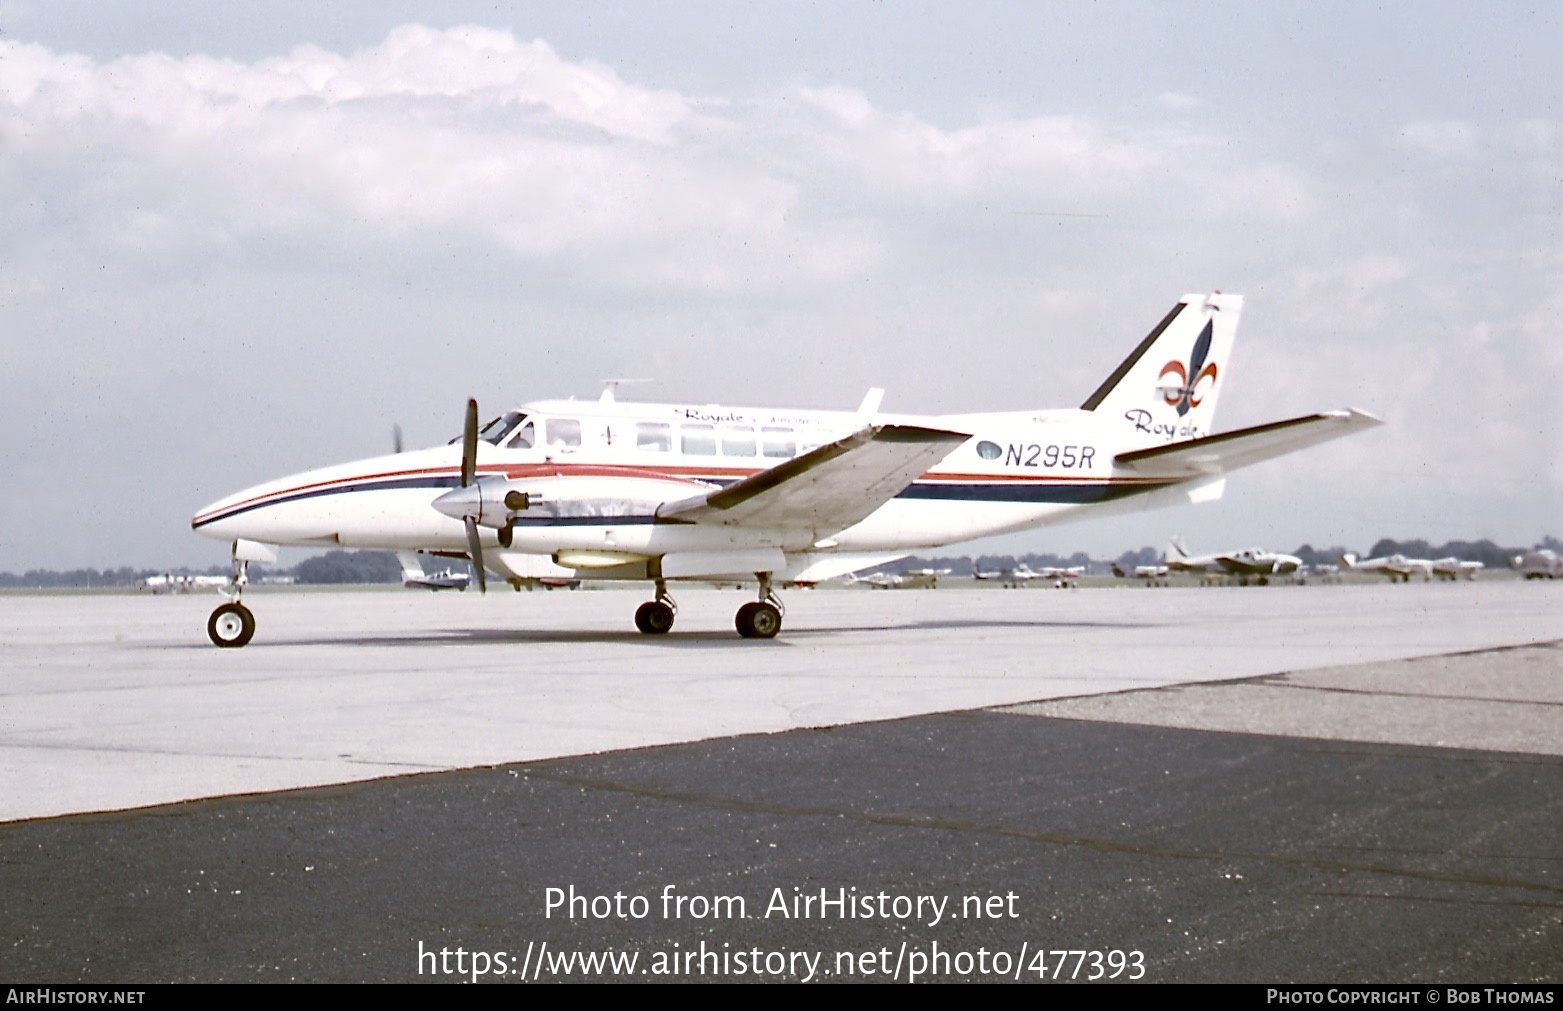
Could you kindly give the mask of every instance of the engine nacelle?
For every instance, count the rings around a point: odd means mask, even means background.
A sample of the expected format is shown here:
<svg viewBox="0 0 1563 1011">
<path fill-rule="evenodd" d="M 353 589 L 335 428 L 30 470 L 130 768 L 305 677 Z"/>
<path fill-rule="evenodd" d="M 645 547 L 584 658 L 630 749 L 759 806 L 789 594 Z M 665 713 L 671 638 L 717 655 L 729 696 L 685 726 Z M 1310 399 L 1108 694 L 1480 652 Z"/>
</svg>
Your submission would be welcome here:
<svg viewBox="0 0 1563 1011">
<path fill-rule="evenodd" d="M 712 490 L 711 485 L 662 475 L 647 475 L 596 468 L 601 473 L 560 473 L 530 477 L 486 476 L 466 487 L 449 491 L 435 500 L 434 508 L 457 520 L 472 519 L 481 526 L 497 529 L 532 522 L 547 523 L 567 519 L 630 519 L 654 517 L 659 506 Z"/>
</svg>

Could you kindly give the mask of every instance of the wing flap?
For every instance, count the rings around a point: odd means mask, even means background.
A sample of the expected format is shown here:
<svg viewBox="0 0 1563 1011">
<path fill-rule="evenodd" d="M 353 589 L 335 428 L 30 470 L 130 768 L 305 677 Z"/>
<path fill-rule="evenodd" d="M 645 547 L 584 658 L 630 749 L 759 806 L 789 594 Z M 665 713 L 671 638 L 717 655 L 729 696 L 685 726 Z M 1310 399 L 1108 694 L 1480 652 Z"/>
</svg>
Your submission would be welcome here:
<svg viewBox="0 0 1563 1011">
<path fill-rule="evenodd" d="M 1352 409 L 1309 415 L 1162 446 L 1120 453 L 1114 462 L 1147 477 L 1184 478 L 1201 475 L 1217 475 L 1354 433 L 1383 423 L 1380 419 L 1361 411 Z"/>
<path fill-rule="evenodd" d="M 691 522 L 762 528 L 807 530 L 815 540 L 857 524 L 895 496 L 969 437 L 966 433 L 907 425 L 874 425 L 758 473 L 724 489 L 664 506 L 657 511 L 660 518 Z"/>
</svg>

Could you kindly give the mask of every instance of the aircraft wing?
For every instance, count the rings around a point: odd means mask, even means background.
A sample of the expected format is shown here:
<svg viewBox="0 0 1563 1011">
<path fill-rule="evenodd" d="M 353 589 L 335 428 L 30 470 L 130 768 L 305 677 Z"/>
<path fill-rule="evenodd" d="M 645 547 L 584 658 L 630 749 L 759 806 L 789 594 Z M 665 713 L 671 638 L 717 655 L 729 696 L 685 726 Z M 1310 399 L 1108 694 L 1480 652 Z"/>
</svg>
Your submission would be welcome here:
<svg viewBox="0 0 1563 1011">
<path fill-rule="evenodd" d="M 1217 475 L 1382 424 L 1380 419 L 1361 411 L 1351 409 L 1310 415 L 1161 446 L 1117 454 L 1114 462 L 1147 477 L 1185 478 L 1200 475 Z"/>
<path fill-rule="evenodd" d="M 814 541 L 857 524 L 899 493 L 970 436 L 964 433 L 924 427 L 886 424 L 872 426 L 753 475 L 726 488 L 660 507 L 659 518 L 757 528 L 807 530 Z"/>
<path fill-rule="evenodd" d="M 1229 575 L 1236 575 L 1241 576 L 1270 574 L 1273 570 L 1273 564 L 1258 564 L 1246 559 L 1229 556 L 1219 556 L 1216 561 L 1216 566 L 1222 571 Z"/>
</svg>

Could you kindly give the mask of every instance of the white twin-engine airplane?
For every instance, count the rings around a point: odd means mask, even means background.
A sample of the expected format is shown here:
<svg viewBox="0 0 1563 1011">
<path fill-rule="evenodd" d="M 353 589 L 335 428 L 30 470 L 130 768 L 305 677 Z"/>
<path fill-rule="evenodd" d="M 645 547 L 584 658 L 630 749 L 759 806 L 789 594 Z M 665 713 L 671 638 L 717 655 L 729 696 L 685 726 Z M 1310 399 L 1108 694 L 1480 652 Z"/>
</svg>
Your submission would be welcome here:
<svg viewBox="0 0 1563 1011">
<path fill-rule="evenodd" d="M 507 412 L 479 429 L 476 403 L 469 401 L 461 443 L 369 459 L 292 476 L 244 490 L 201 509 L 191 520 L 197 533 L 233 544 L 234 574 L 207 628 L 217 646 L 243 646 L 254 635 L 254 615 L 239 601 L 250 560 L 275 560 L 272 544 L 413 550 L 471 558 L 481 590 L 490 571 L 517 586 L 550 577 L 651 581 L 656 593 L 634 615 L 640 632 L 665 634 L 675 622 L 668 581 L 756 582 L 759 594 L 736 612 L 737 631 L 746 638 L 773 638 L 783 624 L 776 584 L 815 582 L 894 560 L 911 552 L 1071 519 L 1220 498 L 1225 472 L 1379 424 L 1358 410 L 1321 413 L 1215 435 L 1209 433 L 1242 303 L 1238 295 L 1186 296 L 1078 409 L 911 417 L 879 413 L 881 390 L 872 390 L 855 413 L 616 402 L 611 385 L 597 402 L 544 401 Z"/>
</svg>

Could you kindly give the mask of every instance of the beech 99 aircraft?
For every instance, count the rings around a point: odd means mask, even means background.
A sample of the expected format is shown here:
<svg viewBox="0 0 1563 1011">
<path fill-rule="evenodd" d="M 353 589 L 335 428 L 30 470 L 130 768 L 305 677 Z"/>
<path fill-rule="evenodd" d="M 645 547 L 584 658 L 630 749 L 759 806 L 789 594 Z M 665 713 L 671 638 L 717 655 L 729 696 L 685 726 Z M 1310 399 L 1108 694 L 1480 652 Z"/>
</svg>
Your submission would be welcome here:
<svg viewBox="0 0 1563 1011">
<path fill-rule="evenodd" d="M 207 629 L 216 646 L 242 647 L 254 636 L 255 618 L 240 600 L 250 561 L 273 561 L 276 545 L 392 549 L 470 558 L 481 591 L 490 572 L 517 587 L 549 578 L 650 581 L 655 595 L 634 614 L 640 632 L 659 635 L 673 628 L 676 607 L 667 585 L 673 580 L 754 584 L 758 595 L 737 610 L 736 629 L 745 638 L 772 638 L 783 625 L 777 584 L 817 582 L 894 560 L 914 551 L 1080 518 L 1218 499 L 1226 472 L 1380 424 L 1357 410 L 1326 412 L 1218 434 L 1210 430 L 1242 304 L 1240 295 L 1186 295 L 1079 408 L 930 416 L 883 415 L 877 388 L 852 412 L 618 402 L 610 385 L 598 401 L 542 401 L 511 410 L 480 427 L 477 403 L 468 402 L 463 435 L 448 445 L 343 464 L 258 485 L 213 503 L 192 517 L 194 531 L 232 544 L 234 572 Z"/>
</svg>

